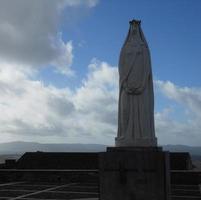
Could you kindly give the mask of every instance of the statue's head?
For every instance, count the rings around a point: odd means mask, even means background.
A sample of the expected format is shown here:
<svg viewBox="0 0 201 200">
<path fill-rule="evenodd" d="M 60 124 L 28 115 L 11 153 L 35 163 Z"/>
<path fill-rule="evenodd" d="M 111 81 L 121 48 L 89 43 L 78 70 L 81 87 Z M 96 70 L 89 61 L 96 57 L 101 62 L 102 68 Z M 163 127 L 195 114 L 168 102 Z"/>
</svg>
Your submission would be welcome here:
<svg viewBox="0 0 201 200">
<path fill-rule="evenodd" d="M 134 19 L 130 21 L 129 20 L 130 25 L 132 25 L 137 26 L 141 24 L 141 20 L 138 20 Z"/>
<path fill-rule="evenodd" d="M 138 20 L 134 19 L 129 22 L 130 26 L 129 35 L 128 41 L 131 42 L 131 41 L 134 42 L 141 41 L 140 28 L 141 20 Z"/>
<path fill-rule="evenodd" d="M 141 27 L 141 20 L 134 19 L 130 21 L 129 22 L 130 26 L 128 34 L 125 42 L 124 45 L 128 44 L 132 44 L 136 43 L 141 44 L 143 43 L 148 47 L 147 43 L 142 30 Z"/>
</svg>

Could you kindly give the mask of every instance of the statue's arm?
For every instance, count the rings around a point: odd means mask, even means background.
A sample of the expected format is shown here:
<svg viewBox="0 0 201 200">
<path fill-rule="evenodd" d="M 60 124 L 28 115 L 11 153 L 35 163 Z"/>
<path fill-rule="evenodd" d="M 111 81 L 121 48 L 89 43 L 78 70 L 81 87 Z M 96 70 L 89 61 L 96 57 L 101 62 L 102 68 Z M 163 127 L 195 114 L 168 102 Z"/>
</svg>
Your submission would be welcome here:
<svg viewBox="0 0 201 200">
<path fill-rule="evenodd" d="M 151 65 L 150 60 L 150 58 L 148 54 L 148 51 L 145 50 L 137 52 L 137 54 L 135 58 L 135 61 L 131 64 L 129 73 L 126 79 L 123 84 L 123 88 L 124 88 L 126 92 L 133 94 L 141 94 L 144 90 L 145 89 L 149 78 Z"/>
</svg>

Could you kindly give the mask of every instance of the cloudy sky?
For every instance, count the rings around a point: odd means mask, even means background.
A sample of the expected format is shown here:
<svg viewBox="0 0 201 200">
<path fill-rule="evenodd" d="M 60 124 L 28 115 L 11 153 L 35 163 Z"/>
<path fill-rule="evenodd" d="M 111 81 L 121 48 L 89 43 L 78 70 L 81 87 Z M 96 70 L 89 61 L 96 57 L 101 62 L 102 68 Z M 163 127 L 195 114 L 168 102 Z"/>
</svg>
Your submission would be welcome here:
<svg viewBox="0 0 201 200">
<path fill-rule="evenodd" d="M 97 143 L 113 145 L 117 129 L 118 77 L 118 71 L 117 67 L 119 52 L 128 30 L 128 21 L 133 18 L 142 19 L 142 26 L 151 50 L 155 90 L 155 116 L 156 134 L 160 144 L 177 144 L 200 145 L 201 141 L 201 41 L 201 2 L 197 0 L 175 0 L 165 1 L 155 0 L 151 1 L 145 0 L 138 1 L 134 0 L 51 0 L 0 0 L 0 131 L 0 142 L 21 141 L 31 141 L 47 143 Z"/>
</svg>

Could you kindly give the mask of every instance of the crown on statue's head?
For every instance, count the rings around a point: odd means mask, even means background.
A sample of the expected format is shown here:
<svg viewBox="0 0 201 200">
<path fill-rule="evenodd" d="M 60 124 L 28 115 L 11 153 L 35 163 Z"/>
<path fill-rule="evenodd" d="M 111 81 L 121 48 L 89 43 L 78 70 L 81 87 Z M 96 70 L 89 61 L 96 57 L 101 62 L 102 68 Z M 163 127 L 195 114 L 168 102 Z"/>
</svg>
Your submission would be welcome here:
<svg viewBox="0 0 201 200">
<path fill-rule="evenodd" d="M 141 20 L 138 20 L 134 19 L 130 21 L 129 20 L 130 25 L 140 25 L 141 24 Z"/>
</svg>

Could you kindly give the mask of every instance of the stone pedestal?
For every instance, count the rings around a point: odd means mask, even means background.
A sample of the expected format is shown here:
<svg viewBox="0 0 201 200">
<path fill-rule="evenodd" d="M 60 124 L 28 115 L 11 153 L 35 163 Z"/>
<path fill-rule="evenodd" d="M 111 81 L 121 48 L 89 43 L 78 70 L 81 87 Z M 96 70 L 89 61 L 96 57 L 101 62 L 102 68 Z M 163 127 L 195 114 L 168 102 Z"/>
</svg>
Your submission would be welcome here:
<svg viewBox="0 0 201 200">
<path fill-rule="evenodd" d="M 107 148 L 107 152 L 100 153 L 100 200 L 169 200 L 170 187 L 169 172 L 169 159 L 168 152 L 162 151 L 162 148 L 156 147 L 110 147 L 112 148 Z"/>
<path fill-rule="evenodd" d="M 130 146 L 135 147 L 156 147 L 157 145 L 157 139 L 156 137 L 148 138 L 149 139 L 145 138 L 142 138 L 138 139 L 130 137 L 131 138 L 127 137 L 116 137 L 115 140 L 115 146 L 118 147 L 126 147 Z"/>
</svg>

